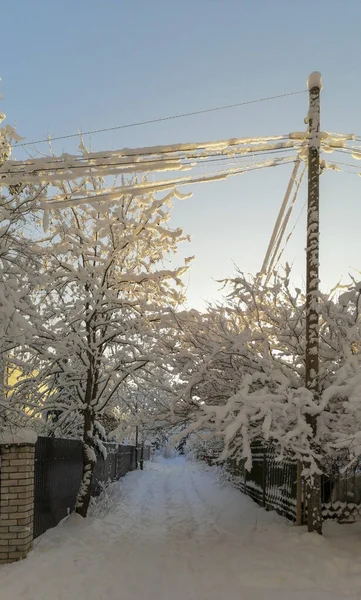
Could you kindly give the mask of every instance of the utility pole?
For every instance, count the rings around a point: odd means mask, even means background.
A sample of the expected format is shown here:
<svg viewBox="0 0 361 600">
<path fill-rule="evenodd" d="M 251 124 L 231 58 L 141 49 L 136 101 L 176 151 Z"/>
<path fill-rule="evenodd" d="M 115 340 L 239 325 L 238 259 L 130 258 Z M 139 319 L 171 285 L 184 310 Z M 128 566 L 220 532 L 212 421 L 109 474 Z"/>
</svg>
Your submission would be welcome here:
<svg viewBox="0 0 361 600">
<path fill-rule="evenodd" d="M 307 225 L 306 274 L 306 347 L 305 370 L 305 381 L 307 389 L 313 394 L 313 401 L 317 402 L 319 397 L 319 316 L 318 312 L 319 290 L 319 189 L 320 167 L 320 94 L 322 87 L 322 80 L 320 72 L 315 72 L 310 75 L 308 80 L 309 100 L 308 127 L 308 192 Z M 308 531 L 322 533 L 322 520 L 320 490 L 320 476 L 314 475 L 312 480 L 307 487 L 308 523 Z M 316 435 L 317 423 L 315 415 L 307 415 L 307 422 L 312 427 L 313 439 Z"/>
</svg>

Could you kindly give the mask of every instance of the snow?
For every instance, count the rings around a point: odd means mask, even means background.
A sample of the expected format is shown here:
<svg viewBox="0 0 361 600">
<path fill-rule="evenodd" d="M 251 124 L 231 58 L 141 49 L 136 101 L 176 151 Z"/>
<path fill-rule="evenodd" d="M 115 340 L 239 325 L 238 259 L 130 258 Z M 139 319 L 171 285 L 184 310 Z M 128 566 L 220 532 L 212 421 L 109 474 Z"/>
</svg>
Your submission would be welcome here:
<svg viewBox="0 0 361 600">
<path fill-rule="evenodd" d="M 360 525 L 326 524 L 324 537 L 305 533 L 305 528 L 297 528 L 273 513 L 267 513 L 235 489 L 221 482 L 218 470 L 177 458 L 149 464 L 144 472 L 134 472 L 109 487 L 108 492 L 93 508 L 91 517 L 86 520 L 74 515 L 36 541 L 34 551 L 25 561 L 0 567 L 1 600 L 37 600 L 50 598 L 54 600 L 220 600 L 355 600 L 359 597 L 361 577 Z"/>
<path fill-rule="evenodd" d="M 307 84 L 309 90 L 310 90 L 315 87 L 322 89 L 323 85 L 322 78 L 322 76 L 320 72 L 314 71 L 316 72 L 311 73 L 308 79 Z"/>
<path fill-rule="evenodd" d="M 106 439 L 106 433 L 105 429 L 102 424 L 98 421 L 95 421 L 94 425 L 96 430 L 103 439 Z"/>
<path fill-rule="evenodd" d="M 35 431 L 23 428 L 13 429 L 8 429 L 0 430 L 0 445 L 21 444 L 28 444 L 33 445 L 36 443 L 38 435 Z"/>
<path fill-rule="evenodd" d="M 237 156 L 247 155 L 251 156 L 255 153 L 273 150 L 298 148 L 303 140 L 296 137 L 290 140 L 288 134 L 269 138 L 235 138 L 224 140 L 173 145 L 169 146 L 158 146 L 91 153 L 84 151 L 82 155 L 76 155 L 64 154 L 60 156 L 52 156 L 22 161 L 7 160 L 0 168 L 1 181 L 3 185 L 9 185 L 31 183 L 53 183 L 57 184 L 61 181 L 77 180 L 81 177 L 93 177 L 111 175 L 120 175 L 130 173 L 177 171 L 191 171 L 196 165 L 200 166 L 203 159 L 222 156 L 231 158 Z"/>
<path fill-rule="evenodd" d="M 198 177 L 193 176 L 152 182 L 147 180 L 144 182 L 130 186 L 128 185 L 119 187 L 115 186 L 109 190 L 99 189 L 99 191 L 90 190 L 83 197 L 73 196 L 70 200 L 66 194 L 58 194 L 51 199 L 48 203 L 50 207 L 62 208 L 76 206 L 96 201 L 107 202 L 112 202 L 118 200 L 123 196 L 136 195 L 142 195 L 150 193 L 155 193 L 173 189 L 177 186 L 190 185 L 197 183 L 205 183 L 224 180 L 229 177 L 238 175 L 259 168 L 268 168 L 295 161 L 294 156 L 288 156 L 255 163 L 239 168 L 235 168 L 219 171 Z M 55 177 L 59 180 L 59 174 Z M 72 179 L 69 175 L 68 179 Z"/>
<path fill-rule="evenodd" d="M 96 454 L 93 448 L 86 446 L 86 447 L 85 451 L 88 459 L 92 462 L 96 463 L 97 459 Z"/>
</svg>

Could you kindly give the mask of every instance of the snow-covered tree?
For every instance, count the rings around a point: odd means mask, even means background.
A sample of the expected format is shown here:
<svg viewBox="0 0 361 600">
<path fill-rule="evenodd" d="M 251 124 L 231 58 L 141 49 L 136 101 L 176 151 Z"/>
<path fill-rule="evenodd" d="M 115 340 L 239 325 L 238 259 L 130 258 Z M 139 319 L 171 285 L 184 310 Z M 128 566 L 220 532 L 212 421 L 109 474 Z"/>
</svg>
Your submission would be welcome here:
<svg viewBox="0 0 361 600">
<path fill-rule="evenodd" d="M 30 299 L 31 292 L 37 284 L 36 276 L 39 265 L 35 242 L 31 239 L 30 229 L 38 208 L 40 198 L 45 189 L 43 185 L 28 185 L 24 186 L 20 183 L 14 186 L 7 186 L 2 184 L 0 178 L 0 407 L 2 418 L 2 423 L 7 422 L 12 424 L 17 422 L 17 415 L 8 410 L 6 397 L 9 392 L 7 388 L 8 370 L 13 371 L 16 366 L 13 355 L 16 349 L 30 339 L 33 334 L 32 318 L 33 310 Z M 0 165 L 5 163 L 12 151 L 12 145 L 20 139 L 15 130 L 10 125 L 0 128 Z M 6 115 L 0 114 L 0 123 Z"/>
<path fill-rule="evenodd" d="M 264 287 L 258 278 L 248 279 L 241 274 L 231 282 L 232 290 L 228 306 L 210 310 L 205 316 L 194 312 L 178 316 L 183 334 L 181 344 L 183 349 L 176 360 L 178 383 L 172 410 L 172 417 L 188 424 L 186 431 L 213 431 L 216 440 L 222 437 L 224 445 L 221 458 L 245 459 L 248 470 L 252 464 L 251 441 L 260 438 L 273 443 L 279 455 L 288 454 L 302 461 L 306 480 L 311 482 L 331 457 L 348 448 L 350 461 L 361 450 L 360 443 L 361 418 L 359 397 L 360 385 L 360 285 L 354 281 L 347 293 L 340 294 L 336 289 L 331 296 L 321 295 L 319 300 L 320 322 L 320 400 L 316 403 L 305 385 L 305 298 L 299 289 L 292 290 L 287 269 L 285 276 L 277 276 L 271 284 Z M 317 420 L 316 434 L 310 426 L 308 417 L 311 413 Z"/>
<path fill-rule="evenodd" d="M 13 403 L 27 401 L 28 410 L 48 419 L 48 428 L 69 435 L 79 435 L 83 440 L 84 471 L 76 509 L 82 515 L 86 515 L 90 497 L 90 483 L 96 459 L 97 430 L 99 418 L 132 379 L 148 376 L 153 367 L 162 366 L 166 349 L 160 333 L 163 320 L 169 319 L 169 310 L 183 300 L 180 277 L 186 268 L 166 269 L 162 264 L 176 251 L 178 243 L 186 239 L 180 229 L 172 230 L 168 225 L 170 203 L 176 192 L 157 200 L 150 193 L 141 197 L 128 195 L 106 204 L 96 203 L 76 206 L 76 197 L 86 189 L 98 190 L 106 184 L 99 180 L 84 180 L 66 184 L 59 184 L 60 190 L 75 205 L 50 213 L 48 240 L 42 244 L 41 285 L 33 296 L 39 318 L 39 328 L 31 343 L 24 346 L 21 358 L 33 375 L 26 380 L 20 381 L 13 393 Z"/>
</svg>

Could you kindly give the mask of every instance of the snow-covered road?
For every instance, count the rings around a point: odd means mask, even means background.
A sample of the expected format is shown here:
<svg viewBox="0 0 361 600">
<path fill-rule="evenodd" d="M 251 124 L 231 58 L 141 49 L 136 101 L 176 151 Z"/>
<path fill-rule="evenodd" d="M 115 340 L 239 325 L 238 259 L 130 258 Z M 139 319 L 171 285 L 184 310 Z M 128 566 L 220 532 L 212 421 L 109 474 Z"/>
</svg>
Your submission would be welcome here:
<svg viewBox="0 0 361 600">
<path fill-rule="evenodd" d="M 36 540 L 33 553 L 26 561 L 0 568 L 0 600 L 267 600 L 359 600 L 361 596 L 361 525 L 344 526 L 329 524 L 324 537 L 306 534 L 304 529 L 295 528 L 273 513 L 267 513 L 238 491 L 220 482 L 216 471 L 178 458 L 147 465 L 146 471 L 129 474 L 119 482 L 110 486 L 108 495 L 94 506 L 92 517 L 84 521 L 74 516 Z"/>
</svg>

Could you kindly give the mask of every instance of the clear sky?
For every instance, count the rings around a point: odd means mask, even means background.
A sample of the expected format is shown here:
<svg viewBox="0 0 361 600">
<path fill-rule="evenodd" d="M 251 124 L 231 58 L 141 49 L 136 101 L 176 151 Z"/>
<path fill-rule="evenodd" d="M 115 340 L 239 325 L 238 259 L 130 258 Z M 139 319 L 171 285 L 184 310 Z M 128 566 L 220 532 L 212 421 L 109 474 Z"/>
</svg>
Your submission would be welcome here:
<svg viewBox="0 0 361 600">
<path fill-rule="evenodd" d="M 304 89 L 309 72 L 322 71 L 324 83 L 322 95 L 322 130 L 361 133 L 361 2 L 357 0 L 208 0 L 64 0 L 58 3 L 51 0 L 9 0 L 1 7 L 1 89 L 3 96 L 1 108 L 27 141 L 42 138 L 48 134 L 57 135 L 102 128 Z M 291 170 L 291 166 L 281 166 L 194 188 L 194 198 L 175 204 L 172 223 L 192 235 L 192 242 L 181 254 L 197 256 L 187 280 L 189 303 L 200 308 L 204 300 L 216 299 L 218 286 L 214 281 L 233 274 L 235 263 L 244 271 L 254 273 L 260 269 L 272 229 Z M 304 118 L 307 112 L 307 93 L 296 96 L 229 110 L 91 136 L 91 146 L 95 150 L 236 137 L 281 134 L 305 129 Z M 347 173 L 326 172 L 321 178 L 321 281 L 326 289 L 353 269 L 361 269 L 361 179 Z M 285 252 L 285 258 L 294 264 L 294 277 L 298 285 L 303 278 L 305 237 L 303 216 Z M 55 151 L 74 151 L 74 142 L 66 140 L 55 145 Z M 305 188 L 294 211 L 297 216 L 305 199 Z M 26 156 L 18 150 L 16 156 Z"/>
</svg>

